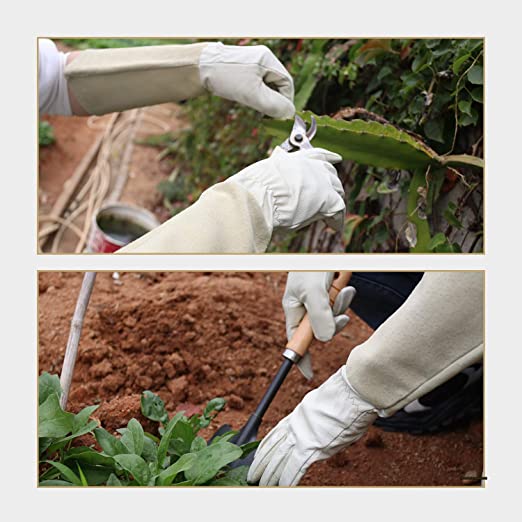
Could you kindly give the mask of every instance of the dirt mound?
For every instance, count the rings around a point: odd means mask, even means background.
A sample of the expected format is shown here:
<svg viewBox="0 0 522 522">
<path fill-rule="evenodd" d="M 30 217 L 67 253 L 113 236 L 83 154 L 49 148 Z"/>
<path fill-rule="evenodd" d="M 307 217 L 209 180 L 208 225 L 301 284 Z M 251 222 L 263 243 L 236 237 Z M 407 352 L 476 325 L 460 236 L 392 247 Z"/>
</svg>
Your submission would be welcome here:
<svg viewBox="0 0 522 522">
<path fill-rule="evenodd" d="M 204 273 L 170 272 L 120 273 L 117 279 L 108 271 L 98 274 L 86 317 L 70 397 L 70 410 L 76 411 L 89 404 L 101 404 L 95 415 L 106 429 L 112 430 L 124 426 L 132 416 L 143 422 L 139 406 L 140 393 L 147 388 L 160 395 L 171 413 L 183 409 L 189 414 L 199 410 L 213 397 L 220 396 L 227 398 L 227 407 L 207 430 L 207 436 L 225 421 L 237 428 L 244 424 L 278 368 L 285 339 L 284 317 L 280 304 L 286 278 L 286 273 Z M 471 470 L 482 473 L 482 423 L 476 423 L 451 433 L 424 437 L 387 433 L 374 428 L 367 437 L 333 459 L 314 465 L 303 481 L 307 485 L 423 485 L 461 484 L 462 475 Z M 39 276 L 39 370 L 60 373 L 72 315 L 82 278 L 80 273 L 42 272 Z M 351 349 L 365 340 L 372 330 L 353 314 L 351 324 L 331 342 L 312 346 L 315 374 L 314 380 L 307 382 L 296 369 L 292 371 L 265 417 L 260 436 L 264 434 L 295 407 L 304 394 L 321 383 L 344 363 Z"/>
</svg>

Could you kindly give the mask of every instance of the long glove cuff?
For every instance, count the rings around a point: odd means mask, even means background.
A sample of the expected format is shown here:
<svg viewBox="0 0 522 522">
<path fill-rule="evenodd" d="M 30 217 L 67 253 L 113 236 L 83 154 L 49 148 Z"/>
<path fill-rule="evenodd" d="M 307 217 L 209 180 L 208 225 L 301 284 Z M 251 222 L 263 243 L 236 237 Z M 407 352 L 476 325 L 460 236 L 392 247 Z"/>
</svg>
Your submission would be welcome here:
<svg viewBox="0 0 522 522">
<path fill-rule="evenodd" d="M 103 114 L 133 108 L 183 100 L 195 97 L 204 92 L 199 73 L 199 58 L 207 42 L 187 45 L 172 45 L 83 51 L 65 67 L 65 74 L 70 88 L 80 104 L 90 114 Z"/>
</svg>

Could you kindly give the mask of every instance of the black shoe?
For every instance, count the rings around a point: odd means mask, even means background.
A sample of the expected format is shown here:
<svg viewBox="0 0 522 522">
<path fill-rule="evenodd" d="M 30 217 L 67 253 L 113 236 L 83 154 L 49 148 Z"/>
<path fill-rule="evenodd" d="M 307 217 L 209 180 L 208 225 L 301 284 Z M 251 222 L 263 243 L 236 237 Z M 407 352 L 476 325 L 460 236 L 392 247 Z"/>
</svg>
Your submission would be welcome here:
<svg viewBox="0 0 522 522">
<path fill-rule="evenodd" d="M 414 434 L 433 433 L 447 429 L 463 421 L 482 415 L 483 395 L 483 364 L 476 364 L 469 367 L 422 397 L 412 402 L 388 418 L 379 418 L 375 421 L 375 425 L 380 427 L 386 431 L 403 432 Z"/>
</svg>

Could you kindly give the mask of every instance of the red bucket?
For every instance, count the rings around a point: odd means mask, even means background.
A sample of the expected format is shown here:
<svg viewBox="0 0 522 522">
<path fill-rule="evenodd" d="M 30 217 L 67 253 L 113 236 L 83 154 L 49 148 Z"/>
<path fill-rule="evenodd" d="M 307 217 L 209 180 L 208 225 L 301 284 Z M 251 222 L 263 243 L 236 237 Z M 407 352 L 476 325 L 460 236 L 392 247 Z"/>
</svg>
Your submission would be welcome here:
<svg viewBox="0 0 522 522">
<path fill-rule="evenodd" d="M 139 237 L 159 226 L 161 224 L 152 213 L 145 209 L 125 204 L 117 203 L 106 205 L 100 208 L 94 216 L 87 245 L 87 251 L 97 253 L 111 253 L 130 243 Z"/>
</svg>

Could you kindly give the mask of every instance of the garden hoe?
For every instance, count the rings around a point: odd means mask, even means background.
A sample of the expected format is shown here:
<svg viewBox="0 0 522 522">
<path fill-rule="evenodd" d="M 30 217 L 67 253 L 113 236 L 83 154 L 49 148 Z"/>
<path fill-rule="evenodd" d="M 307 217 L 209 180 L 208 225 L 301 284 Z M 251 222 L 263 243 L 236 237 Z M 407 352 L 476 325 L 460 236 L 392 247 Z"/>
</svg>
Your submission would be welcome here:
<svg viewBox="0 0 522 522">
<path fill-rule="evenodd" d="M 236 435 L 230 439 L 230 442 L 241 445 L 257 440 L 257 435 L 262 419 L 293 365 L 298 363 L 308 350 L 314 336 L 307 313 L 282 353 L 284 360 L 254 412 Z M 340 272 L 334 280 L 329 292 L 330 303 L 332 306 L 338 294 L 348 283 L 351 277 L 351 272 Z M 244 458 L 233 462 L 229 465 L 234 468 L 239 466 L 250 465 L 254 460 L 255 450 Z M 230 425 L 226 424 L 219 428 L 210 440 L 211 441 L 216 437 L 233 430 Z"/>
</svg>

